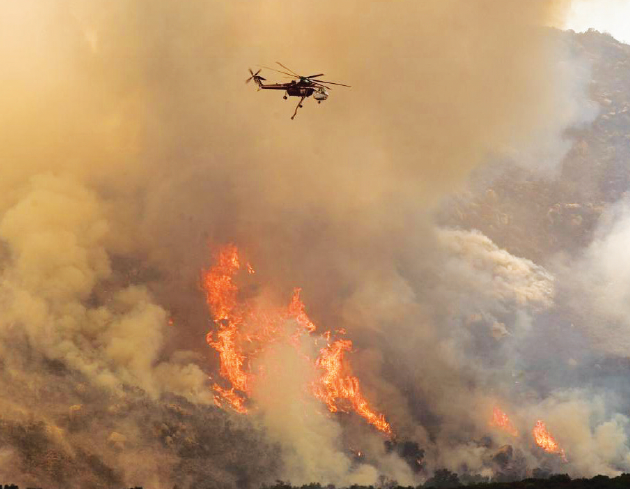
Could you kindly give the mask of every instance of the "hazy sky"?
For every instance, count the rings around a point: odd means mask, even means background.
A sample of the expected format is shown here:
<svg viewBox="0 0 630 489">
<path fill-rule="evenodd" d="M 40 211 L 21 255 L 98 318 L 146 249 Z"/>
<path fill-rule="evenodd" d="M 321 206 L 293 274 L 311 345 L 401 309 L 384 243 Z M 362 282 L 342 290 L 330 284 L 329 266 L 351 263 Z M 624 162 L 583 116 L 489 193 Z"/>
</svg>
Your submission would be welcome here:
<svg viewBox="0 0 630 489">
<path fill-rule="evenodd" d="M 594 28 L 600 31 L 609 33 L 619 40 L 626 43 L 630 43 L 630 0 L 574 0 L 571 14 L 566 27 L 578 31 L 584 31 L 590 28 Z"/>
</svg>

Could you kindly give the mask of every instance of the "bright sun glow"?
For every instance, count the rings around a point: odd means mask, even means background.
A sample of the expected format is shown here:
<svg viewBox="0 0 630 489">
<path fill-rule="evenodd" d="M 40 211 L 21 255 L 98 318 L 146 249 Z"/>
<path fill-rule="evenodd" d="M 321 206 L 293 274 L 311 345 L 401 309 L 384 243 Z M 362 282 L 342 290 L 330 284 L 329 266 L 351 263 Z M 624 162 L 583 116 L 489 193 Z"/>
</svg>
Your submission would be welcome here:
<svg viewBox="0 0 630 489">
<path fill-rule="evenodd" d="M 574 0 L 572 3 L 571 11 L 565 27 L 580 32 L 593 28 L 599 31 L 609 33 L 618 40 L 626 43 L 630 43 L 630 0 Z"/>
</svg>

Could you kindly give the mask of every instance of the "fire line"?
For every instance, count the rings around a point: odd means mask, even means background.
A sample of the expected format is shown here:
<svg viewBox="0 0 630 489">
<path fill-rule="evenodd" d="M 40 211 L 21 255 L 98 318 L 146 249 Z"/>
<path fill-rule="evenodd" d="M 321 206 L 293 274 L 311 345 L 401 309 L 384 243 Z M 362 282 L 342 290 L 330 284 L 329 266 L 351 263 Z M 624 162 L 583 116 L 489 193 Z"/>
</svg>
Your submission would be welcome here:
<svg viewBox="0 0 630 489">
<path fill-rule="evenodd" d="M 296 324 L 294 333 L 287 339 L 289 343 L 299 349 L 301 335 L 315 335 L 317 328 L 308 316 L 300 296 L 301 289 L 295 287 L 290 304 L 286 308 L 264 309 L 250 300 L 240 299 L 237 278 L 240 271 L 246 271 L 250 276 L 256 273 L 250 263 L 242 264 L 238 249 L 234 244 L 223 246 L 215 255 L 215 264 L 202 274 L 202 285 L 206 295 L 206 300 L 217 329 L 207 334 L 207 343 L 219 353 L 221 376 L 230 387 L 224 387 L 217 383 L 213 385 L 216 405 L 223 407 L 225 403 L 239 413 L 246 414 L 256 376 L 251 367 L 252 360 L 273 343 L 282 340 L 282 332 L 288 320 L 293 320 Z M 318 359 L 307 359 L 319 373 L 319 378 L 309 386 L 311 393 L 325 404 L 330 412 L 356 413 L 381 432 L 391 436 L 392 430 L 384 415 L 373 410 L 363 395 L 358 378 L 353 373 L 345 354 L 352 351 L 352 342 L 348 339 L 335 339 L 329 330 L 320 335 L 326 342 L 326 346 L 320 349 Z M 342 329 L 337 334 L 346 334 Z"/>
</svg>

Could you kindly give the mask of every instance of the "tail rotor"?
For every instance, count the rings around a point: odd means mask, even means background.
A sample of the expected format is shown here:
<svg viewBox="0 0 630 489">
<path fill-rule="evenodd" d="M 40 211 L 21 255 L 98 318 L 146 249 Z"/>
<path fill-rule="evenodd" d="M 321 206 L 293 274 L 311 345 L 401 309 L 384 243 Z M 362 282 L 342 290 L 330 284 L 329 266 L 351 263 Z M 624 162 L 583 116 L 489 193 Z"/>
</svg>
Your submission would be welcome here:
<svg viewBox="0 0 630 489">
<path fill-rule="evenodd" d="M 255 74 L 250 68 L 249 71 L 251 75 L 245 82 L 247 85 L 250 81 L 254 80 L 255 83 L 260 87 L 262 83 L 261 82 L 267 80 L 261 76 L 259 76 L 259 74 L 261 70 L 259 69 Z"/>
</svg>

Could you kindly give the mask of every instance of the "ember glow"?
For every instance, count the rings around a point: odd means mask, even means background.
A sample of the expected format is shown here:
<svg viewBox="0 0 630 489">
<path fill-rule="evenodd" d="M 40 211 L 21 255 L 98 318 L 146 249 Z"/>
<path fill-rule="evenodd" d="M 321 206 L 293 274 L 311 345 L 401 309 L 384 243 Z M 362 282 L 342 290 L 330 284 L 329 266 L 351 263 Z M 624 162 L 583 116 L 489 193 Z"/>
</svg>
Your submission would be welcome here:
<svg viewBox="0 0 630 489">
<path fill-rule="evenodd" d="M 498 428 L 515 437 L 517 437 L 519 433 L 510 420 L 507 415 L 500 408 L 496 407 L 493 410 L 492 418 L 490 422 L 490 426 Z"/>
<path fill-rule="evenodd" d="M 542 420 L 538 420 L 533 430 L 533 434 L 536 444 L 540 447 L 545 451 L 549 453 L 553 453 L 558 454 L 566 461 L 565 452 L 558 444 L 552 435 L 548 431 L 545 424 Z"/>
<path fill-rule="evenodd" d="M 221 366 L 220 374 L 230 387 L 224 387 L 217 383 L 212 386 L 215 393 L 215 402 L 218 406 L 229 405 L 236 411 L 244 414 L 248 412 L 246 405 L 256 378 L 251 366 L 252 360 L 274 342 L 282 341 L 284 327 L 291 318 L 295 323 L 295 330 L 286 340 L 299 351 L 301 335 L 313 335 L 317 328 L 308 316 L 300 296 L 301 289 L 295 288 L 290 304 L 284 308 L 263 308 L 252 301 L 239 297 L 237 279 L 241 270 L 252 276 L 256 272 L 250 264 L 242 265 L 237 247 L 233 245 L 228 245 L 219 250 L 215 257 L 215 265 L 204 273 L 202 282 L 208 304 L 217 330 L 208 332 L 207 343 L 218 352 Z M 354 412 L 383 433 L 392 434 L 391 427 L 383 415 L 373 410 L 361 392 L 358 378 L 353 375 L 344 353 L 352 350 L 352 342 L 347 339 L 335 339 L 329 330 L 320 335 L 328 344 L 319 350 L 319 357 L 314 360 L 302 354 L 321 375 L 310 387 L 313 395 L 325 403 L 330 412 Z M 338 330 L 338 334 L 345 335 L 345 330 Z"/>
</svg>

